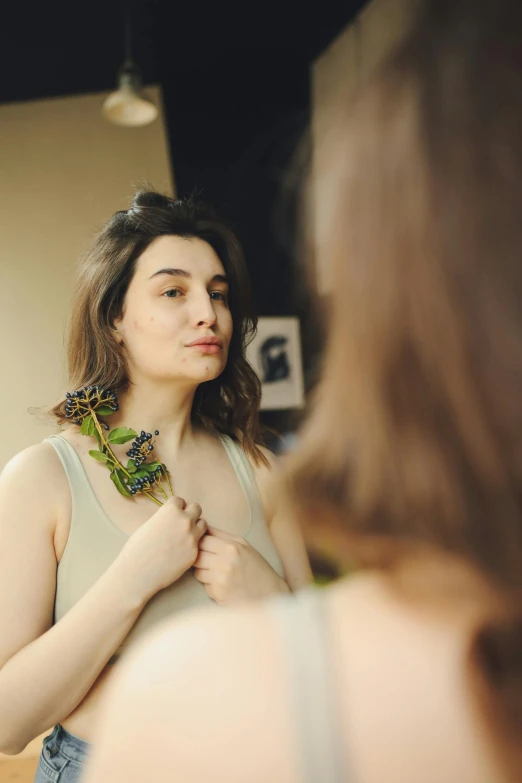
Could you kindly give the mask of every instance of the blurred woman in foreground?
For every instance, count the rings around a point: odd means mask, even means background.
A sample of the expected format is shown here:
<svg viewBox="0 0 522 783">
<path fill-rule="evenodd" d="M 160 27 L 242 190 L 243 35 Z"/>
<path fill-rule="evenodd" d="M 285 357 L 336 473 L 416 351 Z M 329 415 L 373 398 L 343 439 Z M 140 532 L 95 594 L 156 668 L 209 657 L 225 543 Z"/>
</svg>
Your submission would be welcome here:
<svg viewBox="0 0 522 783">
<path fill-rule="evenodd" d="M 290 493 L 309 540 L 329 540 L 359 568 L 355 575 L 327 589 L 237 610 L 217 619 L 201 613 L 163 627 L 123 666 L 108 700 L 86 783 L 149 781 L 312 783 L 487 783 L 522 780 L 522 344 L 522 10 L 517 0 L 436 0 L 424 3 L 416 31 L 365 89 L 355 106 L 341 107 L 330 143 L 331 163 L 322 183 L 320 261 L 332 265 L 333 281 L 329 339 L 324 374 L 300 449 L 287 473 Z"/>
</svg>

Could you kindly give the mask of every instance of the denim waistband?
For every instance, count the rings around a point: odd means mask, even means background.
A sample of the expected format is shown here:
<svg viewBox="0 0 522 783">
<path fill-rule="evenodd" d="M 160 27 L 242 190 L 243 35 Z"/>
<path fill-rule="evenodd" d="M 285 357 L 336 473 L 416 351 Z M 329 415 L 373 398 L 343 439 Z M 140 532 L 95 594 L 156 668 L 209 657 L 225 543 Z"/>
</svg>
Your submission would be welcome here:
<svg viewBox="0 0 522 783">
<path fill-rule="evenodd" d="M 92 744 L 76 736 L 67 731 L 63 726 L 57 724 L 49 736 L 46 741 L 47 749 L 51 755 L 59 751 L 65 758 L 82 763 L 85 761 Z"/>
</svg>

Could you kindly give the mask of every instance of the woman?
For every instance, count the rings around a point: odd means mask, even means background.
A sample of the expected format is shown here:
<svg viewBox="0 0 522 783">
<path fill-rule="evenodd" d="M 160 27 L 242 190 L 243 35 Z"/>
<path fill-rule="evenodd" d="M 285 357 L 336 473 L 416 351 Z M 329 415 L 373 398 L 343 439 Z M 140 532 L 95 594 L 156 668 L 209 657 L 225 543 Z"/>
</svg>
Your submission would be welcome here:
<svg viewBox="0 0 522 783">
<path fill-rule="evenodd" d="M 522 409 L 520 402 L 522 376 L 522 9 L 517 0 L 435 0 L 426 3 L 415 33 L 341 117 L 330 141 L 331 167 L 321 184 L 320 260 L 332 264 L 333 280 L 328 351 L 315 407 L 289 475 L 294 503 L 310 539 L 334 542 L 340 555 L 358 565 L 355 575 L 323 591 L 231 611 L 223 620 L 199 613 L 164 626 L 126 662 L 115 681 L 97 732 L 98 744 L 85 783 L 189 780 L 193 783 L 303 783 L 491 783 L 522 780 Z"/>
<path fill-rule="evenodd" d="M 154 192 L 138 192 L 129 211 L 115 213 L 80 266 L 68 347 L 70 391 L 95 387 L 116 392 L 119 405 L 104 422 L 111 430 L 126 426 L 142 432 L 156 459 L 167 466 L 174 494 L 157 510 L 145 491 L 123 498 L 110 479 L 105 464 L 90 458 L 97 442 L 68 417 L 75 398 L 68 397 L 53 409 L 57 420 L 66 424 L 60 433 L 16 456 L 2 475 L 0 537 L 0 750 L 19 753 L 31 739 L 55 725 L 43 748 L 37 780 L 47 780 L 59 765 L 64 783 L 75 780 L 81 772 L 98 717 L 100 703 L 120 655 L 153 624 L 192 605 L 224 605 L 296 589 L 310 581 L 310 570 L 301 536 L 289 516 L 282 516 L 265 492 L 272 458 L 259 444 L 259 383 L 245 358 L 245 346 L 255 327 L 248 299 L 247 273 L 237 238 L 208 208 L 190 201 L 175 201 Z M 123 465 L 138 446 L 114 442 L 110 448 Z"/>
</svg>

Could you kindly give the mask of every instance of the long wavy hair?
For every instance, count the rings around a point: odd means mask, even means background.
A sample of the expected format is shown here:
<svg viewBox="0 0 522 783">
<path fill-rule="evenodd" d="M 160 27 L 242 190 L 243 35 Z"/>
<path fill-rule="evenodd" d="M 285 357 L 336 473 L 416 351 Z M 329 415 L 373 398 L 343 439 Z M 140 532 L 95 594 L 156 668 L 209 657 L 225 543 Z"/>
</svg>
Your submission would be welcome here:
<svg viewBox="0 0 522 783">
<path fill-rule="evenodd" d="M 254 461 L 265 460 L 258 446 L 263 440 L 259 419 L 261 389 L 259 379 L 245 357 L 246 347 L 256 333 L 257 318 L 254 312 L 248 274 L 241 246 L 232 229 L 208 206 L 191 198 L 174 200 L 155 191 L 138 191 L 129 209 L 115 213 L 97 237 L 91 249 L 80 259 L 69 327 L 67 350 L 68 389 L 72 391 L 87 385 L 98 385 L 122 393 L 130 386 L 124 349 L 113 339 L 112 330 L 115 319 L 121 316 L 127 291 L 134 274 L 138 258 L 156 238 L 167 235 L 201 239 L 208 243 L 220 258 L 229 281 L 229 305 L 233 322 L 233 332 L 226 366 L 219 377 L 199 385 L 195 394 L 192 413 L 194 419 L 206 428 L 238 438 Z M 60 424 L 65 422 L 65 399 L 61 399 L 50 411 Z"/>
<path fill-rule="evenodd" d="M 490 590 L 495 608 L 470 641 L 471 654 L 488 687 L 490 714 L 502 739 L 509 742 L 515 780 L 522 780 L 522 255 L 522 3 L 518 0 L 434 0 L 421 3 L 421 15 L 414 31 L 357 96 L 339 109 L 329 140 L 330 167 L 314 174 L 319 194 L 318 262 L 331 270 L 329 337 L 322 378 L 300 446 L 289 466 L 288 483 L 298 515 L 311 534 L 341 541 L 357 565 L 388 570 L 428 552 L 440 563 L 458 562 Z M 443 595 L 444 577 L 432 585 L 435 596 Z M 463 595 L 457 590 L 453 597 L 457 606 Z M 425 582 L 434 574 L 428 567 Z"/>
</svg>

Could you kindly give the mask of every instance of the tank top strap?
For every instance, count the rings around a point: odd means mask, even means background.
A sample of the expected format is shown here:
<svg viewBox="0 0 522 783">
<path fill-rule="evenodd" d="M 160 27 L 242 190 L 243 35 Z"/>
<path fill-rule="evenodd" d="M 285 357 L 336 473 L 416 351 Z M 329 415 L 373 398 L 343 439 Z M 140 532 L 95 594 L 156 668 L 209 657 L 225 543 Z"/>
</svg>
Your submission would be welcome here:
<svg viewBox="0 0 522 783">
<path fill-rule="evenodd" d="M 82 501 L 82 507 L 87 508 L 87 504 L 92 504 L 93 500 L 93 496 L 92 489 L 87 479 L 84 468 L 78 455 L 74 449 L 65 438 L 59 435 L 53 435 L 44 439 L 51 444 L 55 450 L 61 462 L 67 477 L 69 483 L 73 505 L 73 509 L 77 507 L 78 501 Z"/>
<path fill-rule="evenodd" d="M 251 516 L 254 517 L 254 514 L 260 514 L 264 518 L 264 512 L 253 469 L 242 447 L 230 437 L 223 434 L 219 434 L 220 439 L 234 468 L 241 486 L 248 499 L 249 504 L 252 512 Z"/>
<path fill-rule="evenodd" d="M 286 673 L 290 683 L 291 705 L 301 767 L 299 779 L 300 783 L 347 783 L 342 740 L 340 734 L 339 713 L 335 701 L 336 686 L 327 645 L 329 633 L 326 621 L 326 600 L 319 588 L 309 588 L 294 595 L 277 598 L 267 604 L 267 608 L 275 617 L 283 643 Z"/>
</svg>

